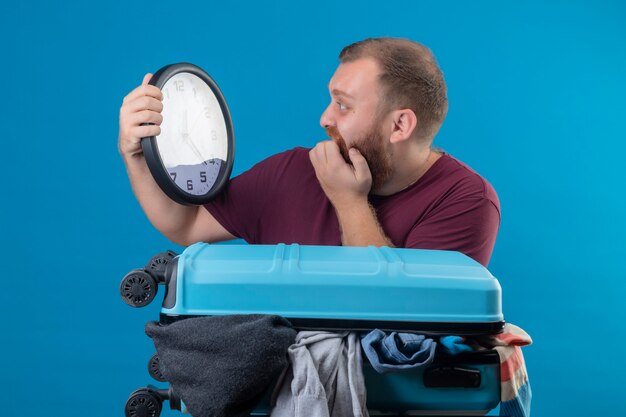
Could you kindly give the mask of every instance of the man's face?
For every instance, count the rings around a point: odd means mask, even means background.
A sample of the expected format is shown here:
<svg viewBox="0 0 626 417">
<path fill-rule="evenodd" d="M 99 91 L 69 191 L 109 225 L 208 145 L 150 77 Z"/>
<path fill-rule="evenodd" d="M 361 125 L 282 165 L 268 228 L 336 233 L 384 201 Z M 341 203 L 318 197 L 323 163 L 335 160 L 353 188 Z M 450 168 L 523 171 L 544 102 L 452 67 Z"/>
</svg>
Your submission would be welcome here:
<svg viewBox="0 0 626 417">
<path fill-rule="evenodd" d="M 372 190 L 376 189 L 386 182 L 393 172 L 393 168 L 388 147 L 388 141 L 383 128 L 383 121 L 384 117 L 379 115 L 378 110 L 380 91 L 378 79 L 379 70 L 378 65 L 374 60 L 367 58 L 339 65 L 329 84 L 331 103 L 321 116 L 320 123 L 326 130 L 329 137 L 337 143 L 344 159 L 349 163 L 348 149 L 352 147 L 358 149 L 367 161 L 371 172 L 373 181 Z"/>
</svg>

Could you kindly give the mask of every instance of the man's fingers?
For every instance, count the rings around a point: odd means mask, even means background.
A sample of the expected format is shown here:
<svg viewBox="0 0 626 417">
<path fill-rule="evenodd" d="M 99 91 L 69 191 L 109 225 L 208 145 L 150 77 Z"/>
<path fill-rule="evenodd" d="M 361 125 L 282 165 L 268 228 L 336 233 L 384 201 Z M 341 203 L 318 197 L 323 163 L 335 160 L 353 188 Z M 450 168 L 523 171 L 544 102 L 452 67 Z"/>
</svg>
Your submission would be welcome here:
<svg viewBox="0 0 626 417">
<path fill-rule="evenodd" d="M 328 142 L 326 141 L 322 141 L 324 142 L 319 142 L 316 146 L 312 148 L 309 154 L 310 154 L 310 158 L 314 165 L 322 163 L 326 163 L 325 146 L 325 142 Z"/>
<path fill-rule="evenodd" d="M 129 115 L 127 121 L 130 126 L 137 126 L 141 125 L 145 123 L 152 123 L 158 125 L 162 124 L 163 118 L 161 113 L 156 112 L 148 110 L 143 110 Z"/>
<path fill-rule="evenodd" d="M 320 158 L 323 163 L 326 164 L 328 163 L 327 148 L 328 141 L 324 141 L 320 143 Z"/>
<path fill-rule="evenodd" d="M 141 153 L 141 139 L 145 137 L 158 136 L 161 132 L 160 126 L 154 125 L 145 125 L 139 126 L 132 127 L 128 133 L 128 137 L 124 141 L 120 141 L 119 144 L 120 151 L 124 153 L 133 154 Z"/>
<path fill-rule="evenodd" d="M 325 142 L 326 155 L 326 159 L 327 163 L 334 167 L 336 169 L 340 168 L 341 166 L 346 165 L 345 161 L 341 155 L 339 147 L 333 140 Z"/>
<path fill-rule="evenodd" d="M 154 125 L 144 125 L 142 126 L 137 126 L 133 128 L 132 132 L 134 138 L 141 138 L 153 136 L 158 136 L 161 132 L 160 126 Z"/>
<path fill-rule="evenodd" d="M 120 115 L 120 146 L 123 150 L 130 145 L 137 144 L 140 138 L 150 136 L 156 136 L 160 134 L 160 126 L 162 123 L 162 114 L 150 111 L 141 111 L 143 112 L 133 113 L 124 117 Z"/>
<path fill-rule="evenodd" d="M 339 148 L 338 144 L 331 140 L 324 140 L 326 141 L 319 142 L 309 153 L 311 161 L 316 168 L 324 166 L 326 171 L 339 172 L 348 169 L 348 167 L 351 172 L 353 169 L 344 159 Z"/>
<path fill-rule="evenodd" d="M 133 113 L 144 110 L 148 110 L 156 112 L 161 113 L 163 109 L 163 103 L 159 100 L 149 96 L 142 96 L 136 98 L 136 99 L 126 103 L 126 112 Z"/>
<path fill-rule="evenodd" d="M 308 153 L 317 178 L 325 194 L 333 205 L 351 200 L 355 198 L 359 199 L 366 197 L 371 187 L 371 175 L 366 160 L 356 149 L 352 149 L 350 153 L 350 158 L 354 166 L 352 166 L 344 160 L 338 144 L 332 141 L 324 141 L 319 143 Z"/>
<path fill-rule="evenodd" d="M 354 168 L 355 175 L 357 179 L 361 181 L 367 179 L 371 177 L 371 173 L 368 165 L 366 160 L 360 152 L 355 148 L 350 148 L 349 152 L 349 156 Z"/>
<path fill-rule="evenodd" d="M 141 152 L 140 140 L 144 137 L 155 136 L 160 135 L 161 131 L 160 125 L 163 119 L 162 114 L 163 107 L 162 103 L 163 97 L 161 90 L 158 87 L 148 84 L 153 75 L 149 73 L 144 75 L 141 85 L 132 90 L 123 100 L 119 116 L 120 125 L 118 146 L 120 151 L 123 155 L 133 155 Z"/>
<path fill-rule="evenodd" d="M 318 161 L 317 146 L 314 146 L 309 152 L 309 157 L 312 164 L 315 167 Z"/>
<path fill-rule="evenodd" d="M 149 96 L 154 98 L 158 100 L 163 100 L 163 96 L 161 91 L 158 87 L 148 84 L 142 84 L 129 93 L 124 99 L 124 103 L 134 100 L 138 97 L 145 96 Z"/>
</svg>

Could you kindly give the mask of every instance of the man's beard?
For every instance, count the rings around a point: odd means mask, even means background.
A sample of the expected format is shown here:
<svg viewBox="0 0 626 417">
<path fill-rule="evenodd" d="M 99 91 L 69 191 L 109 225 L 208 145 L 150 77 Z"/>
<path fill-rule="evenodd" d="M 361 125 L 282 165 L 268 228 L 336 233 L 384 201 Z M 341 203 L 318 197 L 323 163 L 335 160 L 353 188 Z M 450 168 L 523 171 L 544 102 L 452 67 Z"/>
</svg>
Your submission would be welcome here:
<svg viewBox="0 0 626 417">
<path fill-rule="evenodd" d="M 363 156 L 366 160 L 372 176 L 372 184 L 371 191 L 377 190 L 390 178 L 393 173 L 393 167 L 390 156 L 387 152 L 385 148 L 383 135 L 376 129 L 377 123 L 373 123 L 370 131 L 353 142 L 352 147 L 356 148 Z M 335 126 L 330 126 L 325 129 L 327 134 L 338 146 L 341 154 L 346 163 L 353 165 L 349 157 L 349 150 L 344 139 Z"/>
</svg>

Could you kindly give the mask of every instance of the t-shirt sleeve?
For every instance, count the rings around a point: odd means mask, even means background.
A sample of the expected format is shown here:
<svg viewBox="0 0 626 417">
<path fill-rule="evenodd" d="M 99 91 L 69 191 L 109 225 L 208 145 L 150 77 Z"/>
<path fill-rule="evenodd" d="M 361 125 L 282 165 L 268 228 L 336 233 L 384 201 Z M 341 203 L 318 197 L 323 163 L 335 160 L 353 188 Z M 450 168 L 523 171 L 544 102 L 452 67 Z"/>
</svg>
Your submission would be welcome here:
<svg viewBox="0 0 626 417">
<path fill-rule="evenodd" d="M 485 197 L 471 197 L 444 204 L 435 210 L 425 219 L 413 227 L 407 237 L 406 248 L 449 250 L 459 251 L 474 259 L 486 267 L 492 254 L 500 222 L 500 213 L 498 207 L 489 199 Z"/>
<path fill-rule="evenodd" d="M 244 240 L 249 243 L 255 243 L 259 222 L 265 205 L 268 192 L 268 186 L 272 178 L 271 169 L 274 156 L 260 162 L 247 171 L 230 180 L 224 191 L 216 198 L 204 206 L 223 227 L 233 235 Z"/>
</svg>

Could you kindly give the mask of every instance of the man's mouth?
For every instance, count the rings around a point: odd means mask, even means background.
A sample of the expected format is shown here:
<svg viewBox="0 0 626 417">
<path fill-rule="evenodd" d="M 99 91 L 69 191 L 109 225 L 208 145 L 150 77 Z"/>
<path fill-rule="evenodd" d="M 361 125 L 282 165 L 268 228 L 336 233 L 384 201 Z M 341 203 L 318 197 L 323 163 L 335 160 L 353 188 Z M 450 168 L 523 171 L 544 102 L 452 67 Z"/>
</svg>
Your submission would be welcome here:
<svg viewBox="0 0 626 417">
<path fill-rule="evenodd" d="M 330 126 L 325 128 L 327 134 L 338 146 L 341 154 L 346 163 L 351 164 L 352 163 L 349 157 L 348 148 L 344 140 L 339 132 L 336 127 Z"/>
<path fill-rule="evenodd" d="M 342 140 L 343 140 L 340 133 L 338 132 L 337 128 L 333 126 L 330 126 L 325 128 L 326 132 L 329 137 L 335 141 Z"/>
</svg>

